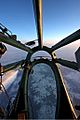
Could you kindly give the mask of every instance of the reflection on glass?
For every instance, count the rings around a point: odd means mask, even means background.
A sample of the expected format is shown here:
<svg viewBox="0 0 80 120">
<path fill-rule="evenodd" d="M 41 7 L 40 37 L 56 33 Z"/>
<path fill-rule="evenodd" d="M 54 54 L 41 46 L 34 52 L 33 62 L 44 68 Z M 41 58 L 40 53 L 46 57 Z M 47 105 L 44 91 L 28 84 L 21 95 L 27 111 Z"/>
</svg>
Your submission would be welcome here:
<svg viewBox="0 0 80 120">
<path fill-rule="evenodd" d="M 28 90 L 30 91 L 28 92 L 29 98 L 29 105 L 30 117 L 36 119 L 53 119 L 55 118 L 56 104 L 57 98 L 56 87 L 56 83 L 53 71 L 52 70 L 47 64 L 41 63 L 39 64 L 38 64 L 33 67 L 29 76 Z"/>
</svg>

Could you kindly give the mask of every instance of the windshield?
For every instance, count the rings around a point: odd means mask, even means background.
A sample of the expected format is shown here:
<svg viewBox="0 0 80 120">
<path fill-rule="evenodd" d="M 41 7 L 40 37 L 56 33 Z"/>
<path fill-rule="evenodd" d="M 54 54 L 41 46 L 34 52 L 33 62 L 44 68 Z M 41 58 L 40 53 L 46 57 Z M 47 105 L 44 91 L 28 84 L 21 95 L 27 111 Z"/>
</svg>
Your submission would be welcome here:
<svg viewBox="0 0 80 120">
<path fill-rule="evenodd" d="M 61 0 L 43 0 L 43 4 L 42 8 L 43 10 L 42 14 L 43 24 L 43 45 L 50 47 L 57 43 L 59 41 L 76 31 L 80 28 L 80 0 L 65 0 L 67 1 Z M 34 13 L 33 8 L 33 4 L 32 0 L 12 0 L 14 1 L 8 0 L 0 0 L 0 5 L 1 3 L 0 10 L 0 23 L 1 23 L 9 29 L 12 33 L 17 35 L 17 38 L 18 42 L 21 41 L 21 43 L 25 43 L 29 41 L 31 41 L 37 39 L 37 33 Z M 23 51 L 5 44 L 7 47 L 7 52 L 1 57 L 0 62 L 3 66 L 4 65 L 18 61 L 26 58 L 27 52 L 23 52 Z M 58 58 L 62 58 L 73 61 L 76 61 L 75 54 L 76 51 L 80 45 L 80 40 L 77 40 L 77 41 L 57 50 L 56 51 L 57 56 Z M 72 88 L 72 82 L 73 84 L 73 86 L 76 85 L 76 89 L 80 87 L 78 86 L 80 75 L 79 77 L 79 72 L 71 71 L 73 69 L 65 69 L 65 66 L 63 69 L 60 65 L 60 67 L 62 70 L 63 76 L 64 78 L 67 82 L 65 82 L 68 87 L 67 87 L 70 91 L 70 87 Z M 74 89 L 69 93 L 71 94 L 75 93 L 80 94 L 79 90 L 78 90 L 75 92 L 74 93 Z M 71 85 L 69 82 L 68 84 L 67 78 L 68 80 L 72 80 L 72 81 Z M 75 103 L 79 103 L 80 99 L 79 98 L 75 100 L 79 101 Z M 76 80 L 76 75 L 79 78 L 77 79 Z M 74 76 L 73 79 L 71 79 L 73 75 Z M 38 45 L 37 41 L 36 44 L 37 45 Z M 74 80 L 76 82 L 73 82 Z"/>
</svg>

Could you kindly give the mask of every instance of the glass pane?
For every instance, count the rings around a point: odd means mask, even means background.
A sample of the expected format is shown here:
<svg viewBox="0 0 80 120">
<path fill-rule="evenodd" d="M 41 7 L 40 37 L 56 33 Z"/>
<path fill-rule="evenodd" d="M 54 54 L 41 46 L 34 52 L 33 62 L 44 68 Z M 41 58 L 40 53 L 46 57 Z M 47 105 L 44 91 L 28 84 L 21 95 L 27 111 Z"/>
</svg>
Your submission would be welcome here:
<svg viewBox="0 0 80 120">
<path fill-rule="evenodd" d="M 10 104 L 10 107 L 12 107 L 12 104 L 16 97 L 19 87 L 22 75 L 23 72 L 22 69 L 19 70 L 15 69 L 17 70 L 12 70 L 7 72 L 7 73 L 3 75 L 2 80 L 3 87 L 1 84 L 0 95 L 0 108 L 4 109 L 5 110 L 5 114 L 6 116 L 7 112 L 9 112 L 7 109 L 8 104 Z M 1 118 L 1 113 L 0 116 Z M 5 86 L 5 90 L 4 88 Z"/>
<path fill-rule="evenodd" d="M 76 110 L 75 107 L 75 106 L 79 106 L 80 109 L 80 72 L 79 72 L 75 70 L 73 70 L 69 68 L 60 66 L 61 70 L 64 80 L 65 83 L 70 97 L 74 108 L 77 115 L 79 116 L 80 115 L 80 111 Z"/>
<path fill-rule="evenodd" d="M 28 92 L 29 96 L 29 103 L 30 117 L 36 119 L 53 119 L 55 118 L 56 104 L 57 98 L 56 87 L 56 83 L 53 71 L 52 70 L 47 64 L 41 63 L 39 64 L 38 64 L 33 67 L 29 76 L 29 81 L 28 79 L 29 83 L 28 87 L 29 93 Z"/>
</svg>

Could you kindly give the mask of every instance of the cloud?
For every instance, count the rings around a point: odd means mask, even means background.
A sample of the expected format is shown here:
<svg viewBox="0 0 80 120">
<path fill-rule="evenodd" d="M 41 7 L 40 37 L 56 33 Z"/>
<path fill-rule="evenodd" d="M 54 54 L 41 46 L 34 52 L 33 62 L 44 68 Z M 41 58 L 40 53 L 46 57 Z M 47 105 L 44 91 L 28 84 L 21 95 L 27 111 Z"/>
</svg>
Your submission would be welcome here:
<svg viewBox="0 0 80 120">
<path fill-rule="evenodd" d="M 44 44 L 43 42 L 44 46 L 46 46 L 50 47 L 54 45 L 54 40 L 44 40 Z"/>
<path fill-rule="evenodd" d="M 44 40 L 44 43 L 43 41 L 44 45 L 48 46 L 52 46 L 59 42 L 61 40 Z M 68 45 L 66 46 L 75 47 L 80 47 L 80 39 L 76 41 L 72 43 L 71 43 Z"/>
</svg>

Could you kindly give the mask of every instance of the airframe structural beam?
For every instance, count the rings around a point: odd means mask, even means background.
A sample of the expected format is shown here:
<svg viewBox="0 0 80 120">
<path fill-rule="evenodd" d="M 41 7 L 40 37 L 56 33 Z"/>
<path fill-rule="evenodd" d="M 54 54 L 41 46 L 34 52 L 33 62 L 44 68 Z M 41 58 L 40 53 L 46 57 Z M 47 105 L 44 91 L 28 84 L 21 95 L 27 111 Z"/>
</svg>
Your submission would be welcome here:
<svg viewBox="0 0 80 120">
<path fill-rule="evenodd" d="M 76 40 L 80 39 L 80 29 L 78 30 L 72 34 L 62 40 L 56 44 L 57 45 L 52 46 L 52 51 L 56 50 L 66 45 L 71 43 L 72 42 L 76 41 Z"/>
<path fill-rule="evenodd" d="M 42 0 L 33 0 L 34 14 L 35 20 L 37 31 L 38 39 L 39 47 L 42 48 L 43 47 L 42 38 Z"/>
<path fill-rule="evenodd" d="M 65 60 L 58 58 L 60 59 L 56 59 L 56 63 L 58 63 L 66 67 L 71 68 L 78 71 L 78 64 L 76 62 L 72 62 L 67 60 Z"/>
<path fill-rule="evenodd" d="M 11 70 L 20 66 L 24 63 L 25 60 L 21 60 L 21 61 L 16 62 L 3 66 L 3 73 L 4 73 Z"/>
<path fill-rule="evenodd" d="M 7 35 L 5 35 L 1 33 L 0 34 L 0 42 L 3 42 L 15 47 L 25 51 L 27 51 L 31 53 L 32 53 L 32 50 L 28 47 L 16 40 L 6 36 Z"/>
</svg>

